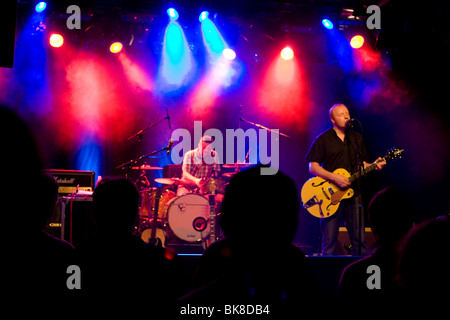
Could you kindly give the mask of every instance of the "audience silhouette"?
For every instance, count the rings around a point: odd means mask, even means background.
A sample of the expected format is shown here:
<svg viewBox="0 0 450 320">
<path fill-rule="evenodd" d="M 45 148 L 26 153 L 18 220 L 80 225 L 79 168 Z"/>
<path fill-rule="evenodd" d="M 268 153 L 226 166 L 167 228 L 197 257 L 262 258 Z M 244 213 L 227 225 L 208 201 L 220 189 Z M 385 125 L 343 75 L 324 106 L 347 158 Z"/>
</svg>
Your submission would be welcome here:
<svg viewBox="0 0 450 320">
<path fill-rule="evenodd" d="M 2 216 L 2 236 L 4 240 L 5 248 L 3 252 L 4 272 L 4 281 L 2 286 L 7 300 L 6 306 L 10 307 L 27 301 L 31 305 L 45 308 L 50 301 L 56 305 L 65 299 L 73 297 L 74 292 L 67 288 L 66 281 L 68 276 L 67 269 L 70 265 L 78 263 L 74 249 L 69 243 L 51 236 L 43 231 L 46 222 L 54 210 L 58 195 L 58 184 L 53 178 L 42 173 L 42 163 L 36 142 L 26 123 L 11 110 L 0 106 L 0 143 L 3 155 L 0 159 L 0 167 L 4 168 L 2 177 L 5 187 L 0 194 L 0 201 Z"/>
<path fill-rule="evenodd" d="M 443 216 L 435 219 L 426 221 L 414 227 L 407 235 L 400 246 L 400 254 L 397 273 L 398 280 L 403 290 L 403 302 L 406 310 L 412 313 L 423 311 L 427 312 L 428 316 L 441 316 L 448 312 L 448 302 L 449 296 L 448 292 L 450 285 L 450 278 L 448 270 L 450 270 L 450 221 L 449 216 Z"/>
<path fill-rule="evenodd" d="M 343 270 L 339 284 L 338 291 L 338 297 L 340 302 L 351 301 L 358 308 L 364 308 L 369 301 L 374 304 L 383 305 L 396 304 L 394 297 L 398 295 L 399 288 L 395 280 L 398 255 L 397 248 L 399 242 L 408 231 L 412 228 L 415 215 L 412 200 L 409 196 L 396 187 L 388 187 L 376 193 L 368 205 L 368 214 L 375 240 L 374 244 L 369 255 L 349 265 Z M 380 284 L 379 288 L 373 288 L 367 285 L 368 278 L 376 271 L 368 269 L 371 265 L 379 267 L 380 275 Z"/>
<path fill-rule="evenodd" d="M 37 145 L 27 124 L 11 110 L 0 106 L 0 142 L 3 154 L 0 160 L 4 185 L 0 194 L 0 207 L 2 214 L 3 260 L 5 280 L 2 284 L 6 298 L 6 303 L 13 307 L 25 302 L 29 305 L 56 308 L 67 304 L 94 308 L 98 311 L 109 310 L 128 310 L 133 306 L 135 314 L 162 315 L 180 315 L 181 307 L 194 306 L 255 305 L 261 305 L 260 312 L 268 312 L 271 318 L 297 318 L 300 311 L 330 304 L 322 300 L 315 283 L 313 274 L 302 251 L 291 243 L 297 230 L 299 202 L 297 190 L 293 181 L 281 172 L 271 175 L 261 175 L 261 165 L 246 170 L 234 176 L 227 187 L 219 220 L 225 238 L 210 245 L 201 258 L 196 271 L 193 290 L 177 300 L 184 292 L 180 262 L 176 254 L 167 249 L 146 244 L 133 234 L 138 211 L 139 194 L 134 184 L 124 177 L 104 178 L 96 187 L 93 196 L 93 219 L 97 227 L 80 253 L 69 243 L 45 233 L 44 228 L 55 207 L 58 197 L 58 184 L 52 177 L 42 173 L 42 162 Z M 376 242 L 369 255 L 346 267 L 341 276 L 338 291 L 338 301 L 345 305 L 351 303 L 354 311 L 383 306 L 383 310 L 400 311 L 405 315 L 422 309 L 437 312 L 445 311 L 450 283 L 449 272 L 450 220 L 448 216 L 424 222 L 412 228 L 415 211 L 410 198 L 396 187 L 389 187 L 377 193 L 370 202 L 368 209 L 369 217 Z M 69 266 L 77 266 L 81 272 L 81 290 L 68 288 Z M 377 266 L 381 272 L 379 288 L 372 289 L 368 287 L 369 266 Z M 214 314 L 217 319 L 226 314 Z M 321 308 L 321 316 L 328 311 Z"/>
<path fill-rule="evenodd" d="M 226 239 L 214 243 L 206 250 L 199 263 L 195 279 L 196 289 L 181 299 L 181 303 L 194 303 L 213 304 L 220 306 L 224 304 L 243 304 L 252 303 L 267 304 L 272 315 L 284 316 L 297 314 L 300 306 L 306 306 L 315 300 L 317 291 L 311 271 L 304 255 L 299 248 L 291 245 L 296 232 L 299 204 L 298 195 L 294 182 L 281 172 L 271 175 L 262 175 L 260 165 L 236 174 L 231 180 L 226 189 L 219 221 Z"/>
<path fill-rule="evenodd" d="M 92 236 L 83 252 L 85 284 L 85 289 L 90 297 L 101 295 L 106 303 L 128 301 L 145 302 L 147 308 L 157 307 L 159 311 L 175 302 L 176 298 L 181 294 L 179 264 L 178 258 L 175 253 L 164 248 L 146 244 L 139 238 L 133 235 L 134 226 L 137 218 L 139 201 L 139 194 L 134 184 L 126 178 L 117 177 L 111 178 L 106 177 L 99 182 L 93 193 L 93 215 L 98 231 Z"/>
</svg>

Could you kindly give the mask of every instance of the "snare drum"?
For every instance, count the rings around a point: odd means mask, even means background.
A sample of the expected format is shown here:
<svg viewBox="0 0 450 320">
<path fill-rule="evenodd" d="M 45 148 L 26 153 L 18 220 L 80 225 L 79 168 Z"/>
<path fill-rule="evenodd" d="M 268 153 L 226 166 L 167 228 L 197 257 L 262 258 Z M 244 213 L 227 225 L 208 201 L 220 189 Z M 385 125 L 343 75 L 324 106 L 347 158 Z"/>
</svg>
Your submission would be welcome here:
<svg viewBox="0 0 450 320">
<path fill-rule="evenodd" d="M 168 227 L 174 234 L 177 238 L 190 242 L 196 242 L 201 241 L 208 236 L 210 231 L 209 226 L 209 222 L 210 208 L 208 200 L 199 194 L 186 194 L 172 199 L 168 202 L 164 211 L 164 217 L 167 217 Z"/>
</svg>

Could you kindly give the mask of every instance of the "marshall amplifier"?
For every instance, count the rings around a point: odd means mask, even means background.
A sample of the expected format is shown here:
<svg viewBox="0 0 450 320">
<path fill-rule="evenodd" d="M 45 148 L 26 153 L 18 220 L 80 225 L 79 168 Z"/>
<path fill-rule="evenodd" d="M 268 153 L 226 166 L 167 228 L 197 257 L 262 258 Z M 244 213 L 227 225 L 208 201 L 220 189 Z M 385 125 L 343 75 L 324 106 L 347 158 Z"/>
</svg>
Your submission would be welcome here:
<svg viewBox="0 0 450 320">
<path fill-rule="evenodd" d="M 53 176 L 57 181 L 59 185 L 59 189 L 58 191 L 61 196 L 72 194 L 78 186 L 78 190 L 89 191 L 93 191 L 95 182 L 95 171 L 66 170 L 49 169 L 44 171 Z"/>
</svg>

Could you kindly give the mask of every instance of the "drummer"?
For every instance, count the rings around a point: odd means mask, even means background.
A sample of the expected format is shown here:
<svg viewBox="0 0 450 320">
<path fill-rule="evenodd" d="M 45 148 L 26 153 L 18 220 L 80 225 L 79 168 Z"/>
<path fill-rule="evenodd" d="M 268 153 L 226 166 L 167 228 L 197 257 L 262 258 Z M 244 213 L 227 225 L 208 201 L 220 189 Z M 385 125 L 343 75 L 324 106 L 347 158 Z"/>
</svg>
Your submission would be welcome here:
<svg viewBox="0 0 450 320">
<path fill-rule="evenodd" d="M 206 164 L 204 157 L 207 154 L 204 154 L 205 150 L 213 141 L 211 136 L 205 135 L 200 140 L 197 148 L 185 153 L 182 168 L 182 180 L 185 182 L 183 186 L 179 185 L 177 193 L 178 196 L 189 193 L 189 189 L 194 189 L 200 187 L 211 178 L 216 178 L 220 176 L 221 168 L 219 160 L 218 153 L 211 149 L 211 156 L 215 161 L 211 164 Z M 224 197 L 219 194 L 215 201 L 220 201 Z"/>
</svg>

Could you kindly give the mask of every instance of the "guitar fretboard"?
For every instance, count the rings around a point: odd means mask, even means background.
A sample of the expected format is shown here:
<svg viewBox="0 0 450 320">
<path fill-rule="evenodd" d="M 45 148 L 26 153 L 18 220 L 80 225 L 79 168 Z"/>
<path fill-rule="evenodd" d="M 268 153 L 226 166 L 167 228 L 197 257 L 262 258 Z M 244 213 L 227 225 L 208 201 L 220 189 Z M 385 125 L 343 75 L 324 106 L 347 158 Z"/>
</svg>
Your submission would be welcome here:
<svg viewBox="0 0 450 320">
<path fill-rule="evenodd" d="M 377 161 L 370 165 L 365 168 L 362 171 L 352 174 L 350 178 L 349 179 L 351 183 L 352 183 L 368 173 L 376 169 L 376 164 L 384 160 L 384 158 L 379 161 Z"/>
</svg>

